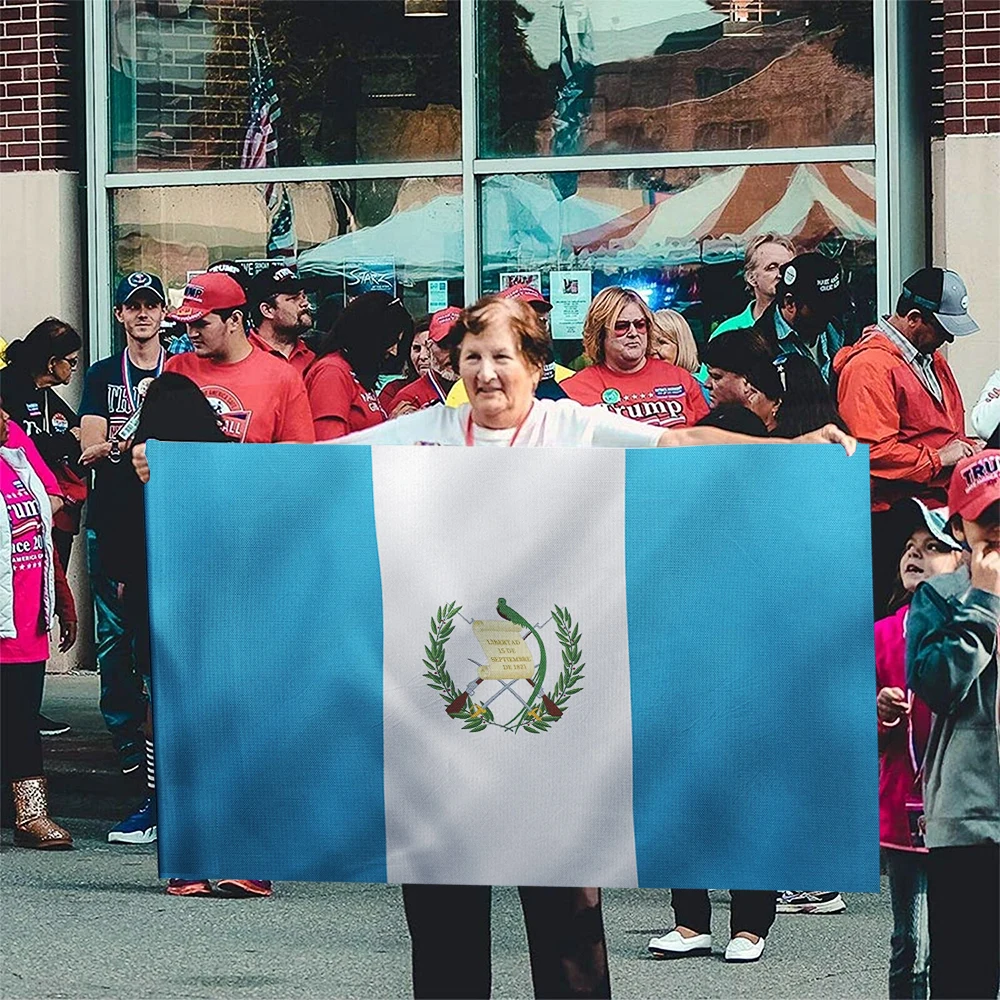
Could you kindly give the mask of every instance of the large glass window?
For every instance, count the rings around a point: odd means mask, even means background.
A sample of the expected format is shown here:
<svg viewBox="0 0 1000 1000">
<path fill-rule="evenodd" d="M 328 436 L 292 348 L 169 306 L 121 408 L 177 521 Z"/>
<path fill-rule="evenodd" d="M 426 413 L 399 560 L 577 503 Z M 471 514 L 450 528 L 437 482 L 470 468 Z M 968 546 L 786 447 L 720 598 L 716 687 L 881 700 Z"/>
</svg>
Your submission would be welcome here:
<svg viewBox="0 0 1000 1000">
<path fill-rule="evenodd" d="M 553 328 L 560 360 L 568 361 L 578 354 L 582 335 L 581 311 L 571 300 L 616 283 L 637 289 L 652 309 L 669 308 L 682 312 L 701 342 L 720 321 L 741 312 L 751 300 L 741 273 L 745 244 L 759 233 L 776 232 L 791 239 L 800 252 L 818 250 L 841 261 L 847 278 L 851 306 L 843 319 L 850 340 L 875 317 L 875 189 L 872 163 L 821 163 L 542 174 L 502 175 L 486 178 L 481 185 L 483 292 L 494 292 L 514 281 L 534 282 L 554 301 Z"/>
<path fill-rule="evenodd" d="M 110 0 L 111 171 L 204 169 L 456 159 L 460 156 L 459 12 L 457 0 L 362 0 Z"/>
<path fill-rule="evenodd" d="M 267 203 L 288 196 L 292 214 L 291 236 L 281 242 L 298 252 L 298 267 L 317 290 L 317 328 L 326 329 L 352 294 L 373 288 L 399 295 L 414 316 L 464 300 L 461 277 L 463 255 L 461 178 L 418 178 L 414 179 L 337 182 L 308 182 L 280 185 L 276 192 L 263 185 L 241 184 L 117 189 L 114 194 L 112 227 L 115 279 L 135 269 L 160 274 L 172 300 L 178 303 L 189 273 L 201 271 L 214 261 L 226 259 L 254 262 L 274 255 L 275 217 Z"/>
<path fill-rule="evenodd" d="M 478 11 L 480 105 L 479 142 L 481 156 L 524 156 L 866 144 L 874 142 L 873 0 L 827 3 L 816 0 L 784 0 L 779 4 L 757 0 L 587 0 L 480 0 Z"/>
</svg>

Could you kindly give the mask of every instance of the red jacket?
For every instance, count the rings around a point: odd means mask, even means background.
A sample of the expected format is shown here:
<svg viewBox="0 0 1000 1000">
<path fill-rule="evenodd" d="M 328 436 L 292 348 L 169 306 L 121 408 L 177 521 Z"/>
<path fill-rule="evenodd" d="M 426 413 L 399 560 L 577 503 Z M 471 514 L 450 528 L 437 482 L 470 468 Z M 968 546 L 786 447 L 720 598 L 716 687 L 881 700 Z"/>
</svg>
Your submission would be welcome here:
<svg viewBox="0 0 1000 1000">
<path fill-rule="evenodd" d="M 939 404 L 924 386 L 896 346 L 875 326 L 870 326 L 856 344 L 841 349 L 834 358 L 839 413 L 854 436 L 870 447 L 872 511 L 884 511 L 899 499 L 916 496 L 933 508 L 945 504 L 950 470 L 942 468 L 936 451 L 957 438 L 964 438 L 964 406 L 958 386 L 945 358 L 938 352 L 933 355 L 933 367 L 942 388 L 943 402 Z"/>
</svg>

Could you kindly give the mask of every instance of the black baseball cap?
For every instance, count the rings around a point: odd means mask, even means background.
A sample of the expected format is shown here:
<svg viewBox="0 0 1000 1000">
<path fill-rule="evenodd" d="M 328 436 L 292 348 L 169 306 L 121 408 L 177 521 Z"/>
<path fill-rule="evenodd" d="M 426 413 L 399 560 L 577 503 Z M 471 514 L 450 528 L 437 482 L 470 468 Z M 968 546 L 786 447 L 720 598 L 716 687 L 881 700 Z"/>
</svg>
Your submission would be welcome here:
<svg viewBox="0 0 1000 1000">
<path fill-rule="evenodd" d="M 779 298 L 783 292 L 791 292 L 796 300 L 813 305 L 820 305 L 835 311 L 841 302 L 843 290 L 843 278 L 840 266 L 836 261 L 819 253 L 808 253 L 799 255 L 780 267 Z"/>
<path fill-rule="evenodd" d="M 287 265 L 275 265 L 263 269 L 255 274 L 251 281 L 249 292 L 249 300 L 254 306 L 278 294 L 295 295 L 306 287 L 306 283 L 298 274 L 294 267 Z"/>
<path fill-rule="evenodd" d="M 250 276 L 248 272 L 242 265 L 235 261 L 226 259 L 211 263 L 207 269 L 207 273 L 225 273 L 234 279 L 243 289 L 249 300 L 250 292 Z"/>
<path fill-rule="evenodd" d="M 968 313 L 968 294 L 964 282 L 956 272 L 935 267 L 926 267 L 915 272 L 904 281 L 900 297 L 912 306 L 932 312 L 943 328 L 953 336 L 963 336 L 978 332 L 979 326 Z"/>
<path fill-rule="evenodd" d="M 121 306 L 139 291 L 148 291 L 160 299 L 162 303 L 166 304 L 166 298 L 161 280 L 157 275 L 141 271 L 137 271 L 124 276 L 117 285 L 114 300 L 115 307 Z"/>
</svg>

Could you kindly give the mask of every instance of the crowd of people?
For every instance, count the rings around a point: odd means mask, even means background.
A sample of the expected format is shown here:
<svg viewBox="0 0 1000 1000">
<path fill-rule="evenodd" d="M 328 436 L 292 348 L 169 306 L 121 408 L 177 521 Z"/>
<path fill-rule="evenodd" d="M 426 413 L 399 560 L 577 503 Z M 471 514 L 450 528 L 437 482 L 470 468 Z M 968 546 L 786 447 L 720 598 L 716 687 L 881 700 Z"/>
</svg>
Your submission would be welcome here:
<svg viewBox="0 0 1000 1000">
<path fill-rule="evenodd" d="M 490 446 L 640 447 L 807 442 L 870 446 L 877 700 L 872 709 L 880 750 L 881 841 L 894 912 L 887 986 L 892 997 L 997 996 L 1000 833 L 1000 719 L 997 707 L 997 624 L 1000 613 L 1000 394 L 994 374 L 971 416 L 977 436 L 967 435 L 964 403 L 940 347 L 977 330 L 961 278 L 952 271 L 925 267 L 904 281 L 895 309 L 846 346 L 841 323 L 845 281 L 837 262 L 769 232 L 748 245 L 744 275 L 753 300 L 699 348 L 682 313 L 650 310 L 640 293 L 625 287 L 607 286 L 594 297 L 582 328 L 583 355 L 572 369 L 555 363 L 546 300 L 537 287 L 515 284 L 464 309 L 452 306 L 414 321 L 399 298 L 371 291 L 352 300 L 329 329 L 316 331 L 306 283 L 291 266 L 268 267 L 252 276 L 234 261 L 221 261 L 193 277 L 173 310 L 158 276 L 136 271 L 120 280 L 113 299 L 126 347 L 87 368 L 78 415 L 53 388 L 71 381 L 80 356 L 81 338 L 69 325 L 51 317 L 8 347 L 1 377 L 4 517 L 0 564 L 4 781 L 13 785 L 15 843 L 34 849 L 70 848 L 73 837 L 49 816 L 39 734 L 61 728 L 39 717 L 50 627 L 58 619 L 61 649 L 76 639 L 76 614 L 65 572 L 86 499 L 86 555 L 95 609 L 101 712 L 125 774 L 145 768 L 147 793 L 135 812 L 109 830 L 110 843 L 145 844 L 157 837 L 142 484 L 149 479 L 145 440 Z M 411 934 L 415 996 L 489 996 L 489 887 L 405 886 L 403 900 Z M 599 888 L 521 888 L 537 996 L 610 996 L 610 985 Z M 774 889 L 733 892 L 728 962 L 758 961 L 778 912 L 837 913 L 846 907 L 838 892 Z M 685 958 L 711 953 L 710 903 L 705 888 L 674 888 L 672 929 L 648 943 L 654 958 Z M 169 879 L 170 895 L 269 896 L 270 881 Z M 993 918 L 969 910 L 967 893 L 985 888 Z M 181 336 L 165 337 L 167 319 L 185 326 Z"/>
</svg>

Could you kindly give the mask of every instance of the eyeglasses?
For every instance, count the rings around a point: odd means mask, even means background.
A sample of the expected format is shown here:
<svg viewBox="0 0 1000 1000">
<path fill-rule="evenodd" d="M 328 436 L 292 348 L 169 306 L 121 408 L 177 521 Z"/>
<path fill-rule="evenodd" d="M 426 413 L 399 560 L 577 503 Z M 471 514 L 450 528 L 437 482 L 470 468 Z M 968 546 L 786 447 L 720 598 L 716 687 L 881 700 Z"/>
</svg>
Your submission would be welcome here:
<svg viewBox="0 0 1000 1000">
<path fill-rule="evenodd" d="M 58 360 L 66 362 L 70 366 L 72 370 L 76 369 L 79 363 L 79 356 L 69 358 L 71 357 L 64 357 Z"/>
<path fill-rule="evenodd" d="M 613 330 L 616 336 L 620 337 L 626 335 L 633 326 L 638 334 L 646 334 L 648 330 L 648 324 L 645 318 L 641 318 L 636 320 L 618 320 L 613 325 Z"/>
</svg>

